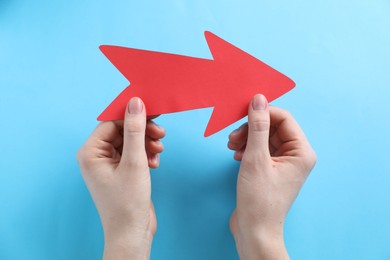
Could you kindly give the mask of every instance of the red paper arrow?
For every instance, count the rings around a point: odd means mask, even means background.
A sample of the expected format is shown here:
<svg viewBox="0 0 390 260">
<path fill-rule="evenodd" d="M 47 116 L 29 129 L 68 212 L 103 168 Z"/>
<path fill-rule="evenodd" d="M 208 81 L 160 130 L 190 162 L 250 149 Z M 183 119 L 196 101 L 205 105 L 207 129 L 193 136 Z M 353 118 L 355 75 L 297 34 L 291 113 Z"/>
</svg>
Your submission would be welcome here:
<svg viewBox="0 0 390 260">
<path fill-rule="evenodd" d="M 147 111 L 147 115 L 155 115 L 209 107 L 215 107 L 204 134 L 206 137 L 219 131 L 247 115 L 247 107 L 252 97 L 258 93 L 263 93 L 270 102 L 293 88 L 295 84 L 292 80 L 259 60 L 206 30 L 205 36 L 214 60 L 157 52 L 115 46 L 103 45 L 99 48 L 113 64 L 131 83 L 102 113 L 97 119 L 102 121 L 123 119 L 127 103 L 131 97 L 138 96 L 144 101 Z"/>
</svg>

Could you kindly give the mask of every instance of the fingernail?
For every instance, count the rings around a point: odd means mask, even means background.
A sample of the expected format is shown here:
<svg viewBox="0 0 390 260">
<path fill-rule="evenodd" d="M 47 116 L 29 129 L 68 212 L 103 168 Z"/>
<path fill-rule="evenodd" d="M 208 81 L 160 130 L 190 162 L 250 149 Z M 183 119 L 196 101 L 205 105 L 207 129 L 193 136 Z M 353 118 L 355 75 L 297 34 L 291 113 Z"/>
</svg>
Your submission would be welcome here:
<svg viewBox="0 0 390 260">
<path fill-rule="evenodd" d="M 142 113 L 143 109 L 143 106 L 140 98 L 136 97 L 133 97 L 130 101 L 128 107 L 128 112 L 131 114 L 138 114 Z"/>
<path fill-rule="evenodd" d="M 258 95 L 255 95 L 252 102 L 252 106 L 254 110 L 265 110 L 267 108 L 268 104 L 268 103 L 264 95 L 260 94 L 256 94 Z"/>
</svg>

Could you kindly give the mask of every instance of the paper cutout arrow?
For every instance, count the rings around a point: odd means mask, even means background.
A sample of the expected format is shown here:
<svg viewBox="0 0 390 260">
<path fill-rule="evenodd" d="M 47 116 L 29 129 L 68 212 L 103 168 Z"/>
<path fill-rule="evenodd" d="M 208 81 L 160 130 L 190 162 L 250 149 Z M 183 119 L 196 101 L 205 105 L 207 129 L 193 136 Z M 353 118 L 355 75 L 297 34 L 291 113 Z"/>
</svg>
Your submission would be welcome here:
<svg viewBox="0 0 390 260">
<path fill-rule="evenodd" d="M 99 48 L 112 63 L 131 83 L 102 113 L 97 119 L 101 121 L 116 120 L 123 119 L 127 103 L 131 97 L 138 96 L 144 101 L 148 115 L 155 115 L 209 107 L 215 107 L 204 134 L 205 138 L 215 133 L 246 116 L 248 104 L 254 95 L 260 93 L 264 94 L 269 102 L 277 98 L 293 88 L 295 84 L 291 79 L 252 56 L 206 30 L 205 35 L 210 50 L 214 59 L 213 60 L 123 47 L 103 45 Z"/>
</svg>

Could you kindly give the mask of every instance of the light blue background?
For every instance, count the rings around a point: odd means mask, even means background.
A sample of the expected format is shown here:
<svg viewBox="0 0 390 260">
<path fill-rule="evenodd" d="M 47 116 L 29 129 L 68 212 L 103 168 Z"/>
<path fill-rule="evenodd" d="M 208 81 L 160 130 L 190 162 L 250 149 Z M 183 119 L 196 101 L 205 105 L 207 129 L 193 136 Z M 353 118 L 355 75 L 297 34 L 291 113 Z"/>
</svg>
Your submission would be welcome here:
<svg viewBox="0 0 390 260">
<path fill-rule="evenodd" d="M 96 210 L 80 175 L 74 154 L 97 124 L 96 117 L 127 84 L 126 80 L 97 49 L 100 44 L 113 44 L 207 58 L 211 58 L 203 34 L 203 30 L 209 30 L 271 65 L 296 81 L 298 87 L 272 104 L 290 110 L 302 126 L 318 155 L 318 163 L 289 214 L 285 230 L 286 243 L 292 259 L 390 259 L 390 172 L 389 161 L 390 107 L 388 97 L 390 93 L 390 2 L 386 0 L 361 0 L 297 1 L 279 0 L 257 1 L 172 1 L 104 1 L 0 0 L 0 259 L 97 259 L 102 255 L 103 243 L 102 230 Z M 228 133 L 240 125 L 241 121 L 208 138 L 202 136 L 211 113 L 211 108 L 161 116 L 157 121 L 168 129 L 161 167 L 153 172 L 153 196 L 159 224 L 152 251 L 152 259 L 238 259 L 235 245 L 228 228 L 228 221 L 235 204 L 235 183 L 238 167 L 226 145 Z"/>
</svg>

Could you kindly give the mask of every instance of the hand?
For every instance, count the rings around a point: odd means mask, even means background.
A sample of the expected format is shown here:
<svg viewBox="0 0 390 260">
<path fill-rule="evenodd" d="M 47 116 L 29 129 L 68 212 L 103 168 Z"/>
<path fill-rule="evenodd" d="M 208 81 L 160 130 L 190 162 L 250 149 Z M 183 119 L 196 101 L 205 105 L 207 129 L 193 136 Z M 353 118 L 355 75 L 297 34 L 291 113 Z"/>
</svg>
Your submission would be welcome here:
<svg viewBox="0 0 390 260">
<path fill-rule="evenodd" d="M 299 192 L 306 179 L 316 162 L 316 156 L 300 127 L 288 112 L 278 108 L 268 106 L 266 98 L 262 95 L 256 95 L 249 106 L 248 111 L 248 123 L 243 125 L 239 129 L 232 132 L 229 137 L 228 147 L 235 151 L 234 158 L 241 161 L 237 184 L 237 206 L 231 217 L 230 227 L 236 241 L 237 249 L 241 259 L 289 259 L 283 240 L 283 225 L 289 209 Z"/>
<path fill-rule="evenodd" d="M 83 146 L 78 152 L 77 157 L 84 179 L 97 208 L 103 225 L 105 241 L 104 259 L 148 259 L 152 241 L 157 226 L 155 213 L 151 199 L 151 187 L 149 167 L 154 168 L 159 167 L 159 155 L 163 150 L 163 145 L 159 139 L 164 137 L 166 131 L 146 118 L 146 112 L 143 102 L 138 98 L 132 98 L 127 107 L 124 121 L 117 121 L 103 122 L 97 127 Z"/>
</svg>

